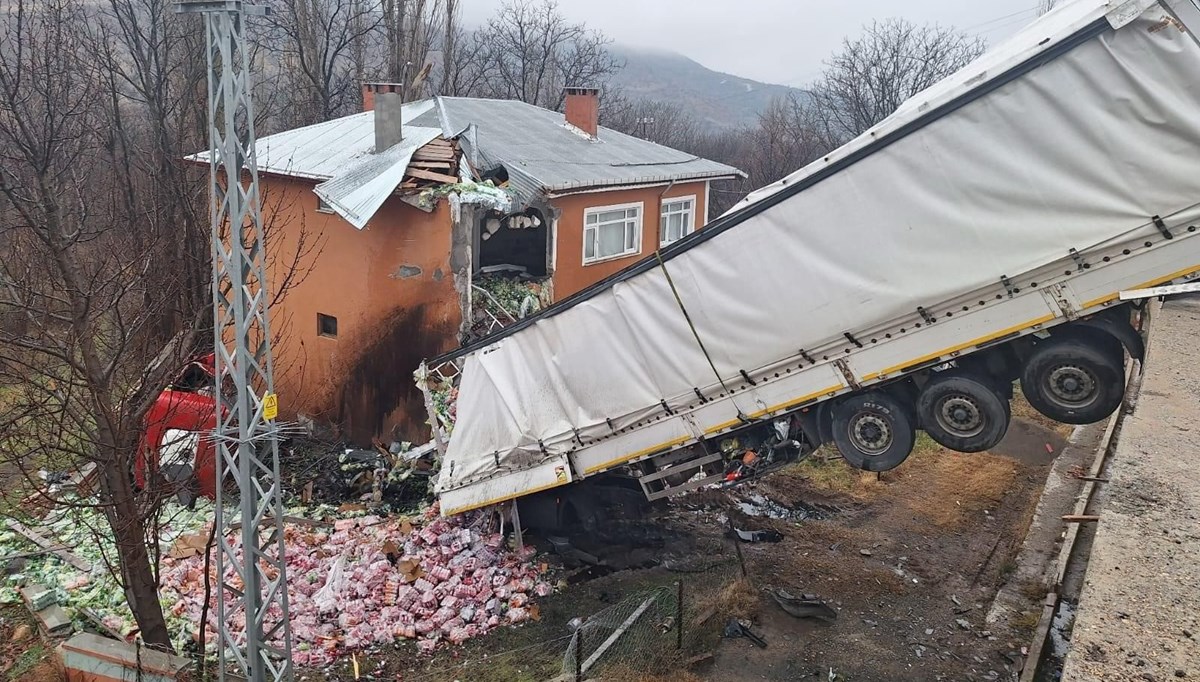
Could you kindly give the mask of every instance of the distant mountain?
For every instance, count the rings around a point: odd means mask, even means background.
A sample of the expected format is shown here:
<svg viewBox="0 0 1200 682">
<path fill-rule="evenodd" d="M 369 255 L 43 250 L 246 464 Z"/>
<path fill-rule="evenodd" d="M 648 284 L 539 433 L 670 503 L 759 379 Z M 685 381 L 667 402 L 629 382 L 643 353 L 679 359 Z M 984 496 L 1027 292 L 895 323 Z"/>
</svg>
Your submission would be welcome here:
<svg viewBox="0 0 1200 682">
<path fill-rule="evenodd" d="M 683 106 L 700 120 L 724 128 L 755 124 L 757 115 L 775 96 L 805 92 L 800 89 L 765 83 L 712 70 L 683 55 L 673 52 L 619 45 L 610 48 L 613 55 L 625 61 L 625 68 L 613 76 L 611 81 L 631 97 L 674 102 Z"/>
</svg>

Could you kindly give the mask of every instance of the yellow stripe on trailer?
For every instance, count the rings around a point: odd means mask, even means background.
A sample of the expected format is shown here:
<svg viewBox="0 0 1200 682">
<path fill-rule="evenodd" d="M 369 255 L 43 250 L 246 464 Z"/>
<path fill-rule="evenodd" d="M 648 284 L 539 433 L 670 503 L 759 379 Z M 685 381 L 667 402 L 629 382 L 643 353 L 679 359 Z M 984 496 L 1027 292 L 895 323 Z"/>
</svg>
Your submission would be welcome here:
<svg viewBox="0 0 1200 682">
<path fill-rule="evenodd" d="M 691 436 L 682 436 L 635 452 L 610 461 L 593 466 L 585 470 L 585 476 L 608 468 L 613 466 L 620 465 L 646 455 L 678 445 L 693 439 Z"/>
<path fill-rule="evenodd" d="M 890 374 L 896 371 L 924 363 L 983 343 L 1037 326 L 1055 318 L 1054 314 L 1048 314 L 1038 318 L 953 346 L 904 362 L 864 376 L 861 380 L 865 382 Z"/>
</svg>

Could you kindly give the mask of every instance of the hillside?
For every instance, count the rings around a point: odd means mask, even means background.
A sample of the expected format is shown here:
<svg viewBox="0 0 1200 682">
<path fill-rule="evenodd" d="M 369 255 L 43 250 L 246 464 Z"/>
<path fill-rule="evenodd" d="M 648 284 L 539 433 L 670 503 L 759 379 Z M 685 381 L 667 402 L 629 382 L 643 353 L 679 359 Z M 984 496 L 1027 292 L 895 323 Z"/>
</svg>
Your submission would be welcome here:
<svg viewBox="0 0 1200 682">
<path fill-rule="evenodd" d="M 720 127 L 731 127 L 754 124 L 757 115 L 775 96 L 805 92 L 796 88 L 764 83 L 712 70 L 687 57 L 677 53 L 622 45 L 611 47 L 611 53 L 625 61 L 625 68 L 613 76 L 612 82 L 621 88 L 631 97 L 670 101 L 680 104 L 693 113 L 698 119 Z"/>
</svg>

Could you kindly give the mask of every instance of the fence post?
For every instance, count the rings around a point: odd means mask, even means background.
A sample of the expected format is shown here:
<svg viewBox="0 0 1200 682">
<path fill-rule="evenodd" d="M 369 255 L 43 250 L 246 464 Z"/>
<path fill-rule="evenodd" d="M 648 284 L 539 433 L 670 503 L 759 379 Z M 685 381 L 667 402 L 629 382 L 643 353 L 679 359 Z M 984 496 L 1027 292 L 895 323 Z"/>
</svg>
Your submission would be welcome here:
<svg viewBox="0 0 1200 682">
<path fill-rule="evenodd" d="M 683 582 L 681 580 L 676 582 L 676 595 L 677 599 L 676 604 L 676 646 L 677 650 L 682 650 L 683 640 L 683 615 L 684 611 L 683 606 Z"/>
<path fill-rule="evenodd" d="M 576 637 L 575 677 L 574 678 L 575 682 L 582 682 L 583 678 L 583 671 L 582 667 L 584 659 L 584 636 L 583 631 L 585 623 L 581 623 L 575 633 Z"/>
</svg>

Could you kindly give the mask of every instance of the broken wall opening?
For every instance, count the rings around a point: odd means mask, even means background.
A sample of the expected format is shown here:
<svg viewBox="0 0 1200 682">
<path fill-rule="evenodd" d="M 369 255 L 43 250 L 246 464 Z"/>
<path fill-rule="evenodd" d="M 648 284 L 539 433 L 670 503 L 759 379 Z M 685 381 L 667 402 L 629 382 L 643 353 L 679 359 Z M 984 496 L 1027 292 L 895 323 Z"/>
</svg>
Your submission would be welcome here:
<svg viewBox="0 0 1200 682">
<path fill-rule="evenodd" d="M 482 217 L 479 222 L 479 246 L 475 272 L 485 274 L 502 273 L 527 276 L 535 278 L 545 277 L 548 273 L 549 225 L 543 213 L 536 208 L 528 208 L 523 212 L 502 216 L 493 213 Z"/>
</svg>

